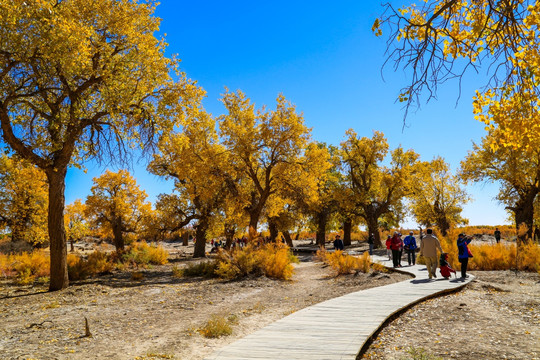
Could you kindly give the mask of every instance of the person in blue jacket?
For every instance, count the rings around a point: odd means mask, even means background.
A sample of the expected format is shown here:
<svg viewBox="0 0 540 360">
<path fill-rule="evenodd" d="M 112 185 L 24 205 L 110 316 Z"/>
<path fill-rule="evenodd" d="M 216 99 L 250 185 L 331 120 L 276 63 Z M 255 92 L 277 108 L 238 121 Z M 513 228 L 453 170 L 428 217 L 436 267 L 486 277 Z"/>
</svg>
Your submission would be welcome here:
<svg viewBox="0 0 540 360">
<path fill-rule="evenodd" d="M 458 237 L 457 243 L 458 249 L 458 259 L 461 264 L 461 278 L 465 279 L 467 276 L 466 274 L 468 263 L 469 258 L 473 256 L 468 248 L 468 244 L 471 242 L 472 238 L 466 236 L 462 232 Z"/>
<path fill-rule="evenodd" d="M 404 244 L 404 248 L 407 254 L 407 257 L 409 266 L 412 265 L 410 264 L 415 265 L 416 257 L 416 251 L 417 247 L 416 240 L 414 236 L 412 231 L 410 231 L 409 235 L 405 237 L 403 242 Z"/>
</svg>

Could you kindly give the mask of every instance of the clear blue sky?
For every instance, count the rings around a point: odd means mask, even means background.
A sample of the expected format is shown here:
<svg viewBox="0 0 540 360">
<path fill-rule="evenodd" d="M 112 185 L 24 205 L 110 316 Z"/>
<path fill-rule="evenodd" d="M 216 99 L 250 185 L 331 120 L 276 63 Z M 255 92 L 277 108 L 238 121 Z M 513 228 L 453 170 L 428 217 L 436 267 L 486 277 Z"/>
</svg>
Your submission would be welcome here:
<svg viewBox="0 0 540 360">
<path fill-rule="evenodd" d="M 383 11 L 378 1 L 285 1 L 277 0 L 270 2 L 248 1 L 189 1 L 163 0 L 155 12 L 162 20 L 161 29 L 169 43 L 168 54 L 177 54 L 182 61 L 182 70 L 208 92 L 204 106 L 215 115 L 223 114 L 224 109 L 218 100 L 226 87 L 232 90 L 241 89 L 260 107 L 265 104 L 273 108 L 277 94 L 283 93 L 303 114 L 306 124 L 311 127 L 313 139 L 337 145 L 342 141 L 346 130 L 352 127 L 359 135 L 371 137 L 373 130 L 383 131 L 392 149 L 400 145 L 406 149 L 413 148 L 425 161 L 441 155 L 455 170 L 471 148 L 473 141 L 479 142 L 484 133 L 483 126 L 473 119 L 471 100 L 475 90 L 484 83 L 471 72 L 462 87 L 462 96 L 456 107 L 458 88 L 456 83 L 449 83 L 441 87 L 438 99 L 422 106 L 420 110 L 409 115 L 406 128 L 403 127 L 403 108 L 395 101 L 400 88 L 406 84 L 408 74 L 401 70 L 395 73 L 390 65 L 381 75 L 381 67 L 385 59 L 385 37 L 377 38 L 370 32 L 373 21 Z M 498 190 L 496 185 L 478 184 L 467 188 L 475 200 L 466 207 L 464 213 L 472 225 L 493 225 L 507 223 L 507 213 L 494 199 Z M 76 169 L 69 170 L 66 189 L 66 202 L 70 203 L 78 198 L 85 199 L 92 184 L 92 177 L 99 176 L 105 169 L 89 163 L 87 175 Z M 153 201 L 158 193 L 170 191 L 173 185 L 146 173 L 146 163 L 134 164 L 134 175 Z M 405 1 L 391 1 L 396 5 Z"/>
</svg>

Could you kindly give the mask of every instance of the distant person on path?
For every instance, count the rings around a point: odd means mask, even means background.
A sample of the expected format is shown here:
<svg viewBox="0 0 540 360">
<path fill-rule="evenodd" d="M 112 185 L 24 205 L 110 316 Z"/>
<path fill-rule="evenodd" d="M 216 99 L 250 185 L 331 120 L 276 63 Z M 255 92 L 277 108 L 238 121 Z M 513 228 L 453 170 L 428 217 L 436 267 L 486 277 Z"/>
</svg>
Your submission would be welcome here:
<svg viewBox="0 0 540 360">
<path fill-rule="evenodd" d="M 441 275 L 446 279 L 447 279 L 451 276 L 451 272 L 452 273 L 456 274 L 456 272 L 450 265 L 448 261 L 448 253 L 442 253 L 440 257 L 439 263 Z"/>
<path fill-rule="evenodd" d="M 458 250 L 458 259 L 461 264 L 461 278 L 464 279 L 468 277 L 466 274 L 468 263 L 469 258 L 474 257 L 468 248 L 468 244 L 471 242 L 472 238 L 467 236 L 463 234 L 459 234 L 457 242 Z"/>
<path fill-rule="evenodd" d="M 501 238 L 501 233 L 499 229 L 497 228 L 496 227 L 494 234 L 496 241 L 497 245 L 500 242 Z"/>
<path fill-rule="evenodd" d="M 385 244 L 386 244 L 388 260 L 392 260 L 391 251 L 391 236 L 389 235 L 388 234 L 387 239 Z"/>
<path fill-rule="evenodd" d="M 410 231 L 409 235 L 405 237 L 404 241 L 404 248 L 407 254 L 408 265 L 415 265 L 416 257 L 416 251 L 417 247 L 416 240 L 414 236 L 412 231 Z"/>
<path fill-rule="evenodd" d="M 400 249 L 402 242 L 399 236 L 399 232 L 394 232 L 394 234 L 392 238 L 391 239 L 391 246 L 390 246 L 392 253 L 393 267 L 395 268 L 400 267 L 399 262 Z"/>
<path fill-rule="evenodd" d="M 373 233 L 372 232 L 368 238 L 369 252 L 370 255 L 373 255 L 373 249 L 375 238 Z"/>
<path fill-rule="evenodd" d="M 344 250 L 344 244 L 339 234 L 335 236 L 334 244 L 333 242 L 334 248 L 336 250 Z"/>
<path fill-rule="evenodd" d="M 437 249 L 443 254 L 443 250 L 439 241 L 433 234 L 432 229 L 426 229 L 427 235 L 423 238 L 421 242 L 420 255 L 425 258 L 426 266 L 428 271 L 429 279 L 436 278 L 436 271 L 438 263 Z"/>
</svg>

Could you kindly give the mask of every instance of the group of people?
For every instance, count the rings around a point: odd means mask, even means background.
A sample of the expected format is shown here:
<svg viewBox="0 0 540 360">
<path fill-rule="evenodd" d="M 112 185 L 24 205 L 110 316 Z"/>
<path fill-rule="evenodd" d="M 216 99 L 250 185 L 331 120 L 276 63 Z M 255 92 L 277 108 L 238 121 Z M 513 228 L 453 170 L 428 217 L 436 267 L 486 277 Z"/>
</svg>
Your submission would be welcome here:
<svg viewBox="0 0 540 360">
<path fill-rule="evenodd" d="M 419 255 L 424 257 L 428 273 L 429 279 L 437 278 L 436 273 L 437 267 L 440 267 L 441 275 L 445 278 L 449 278 L 451 274 L 456 272 L 451 267 L 448 261 L 448 254 L 444 252 L 438 239 L 433 233 L 432 229 L 427 229 L 425 236 L 421 238 Z M 394 268 L 402 267 L 401 263 L 404 250 L 407 254 L 408 266 L 416 264 L 416 252 L 418 248 L 416 240 L 412 231 L 402 240 L 402 234 L 396 231 L 392 236 L 388 235 L 386 242 L 387 253 L 389 260 L 392 260 Z M 467 245 L 471 242 L 472 238 L 462 233 L 458 237 L 457 243 L 458 249 L 458 259 L 461 265 L 461 278 L 467 278 L 467 270 L 469 258 L 473 256 Z M 370 245 L 370 254 L 373 248 Z M 437 256 L 437 252 L 440 252 L 440 257 Z"/>
<path fill-rule="evenodd" d="M 416 251 L 417 247 L 416 239 L 412 231 L 409 232 L 409 235 L 402 239 L 402 234 L 396 231 L 392 236 L 388 235 L 386 242 L 387 253 L 389 260 L 393 261 L 393 268 L 402 267 L 401 262 L 402 256 L 404 249 L 407 254 L 408 265 L 416 265 Z"/>
</svg>

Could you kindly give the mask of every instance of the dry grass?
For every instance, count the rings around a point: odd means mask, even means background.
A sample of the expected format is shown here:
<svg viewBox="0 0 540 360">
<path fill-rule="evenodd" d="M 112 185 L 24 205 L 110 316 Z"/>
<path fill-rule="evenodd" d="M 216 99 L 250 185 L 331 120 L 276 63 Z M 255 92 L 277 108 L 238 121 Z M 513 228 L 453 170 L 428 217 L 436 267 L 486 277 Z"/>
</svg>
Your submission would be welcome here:
<svg viewBox="0 0 540 360">
<path fill-rule="evenodd" d="M 371 258 L 368 252 L 364 252 L 362 256 L 356 257 L 347 254 L 340 250 L 337 250 L 333 252 L 329 252 L 324 249 L 321 249 L 317 251 L 316 257 L 328 265 L 339 275 L 350 274 L 348 273 L 359 271 L 366 273 L 371 269 Z"/>
<path fill-rule="evenodd" d="M 47 279 L 50 273 L 50 259 L 49 254 L 42 250 L 36 250 L 36 251 L 10 255 L 0 254 L 0 272 L 3 276 L 16 278 L 17 283 L 22 284 L 28 284 L 32 283 L 38 279 Z"/>
</svg>

